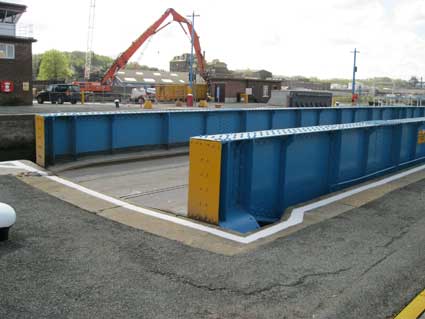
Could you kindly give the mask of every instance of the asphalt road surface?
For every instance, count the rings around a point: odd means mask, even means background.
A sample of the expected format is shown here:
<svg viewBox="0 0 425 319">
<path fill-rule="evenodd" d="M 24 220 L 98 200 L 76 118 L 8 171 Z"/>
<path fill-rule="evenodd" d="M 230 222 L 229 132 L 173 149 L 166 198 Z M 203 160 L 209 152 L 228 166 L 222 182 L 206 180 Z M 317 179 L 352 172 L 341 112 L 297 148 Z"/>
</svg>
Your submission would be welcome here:
<svg viewBox="0 0 425 319">
<path fill-rule="evenodd" d="M 110 221 L 57 199 L 25 184 L 12 176 L 0 176 L 0 200 L 14 206 L 17 212 L 17 222 L 11 231 L 11 240 L 0 244 L 0 318 L 233 318 L 390 318 L 425 287 L 425 181 L 421 181 L 388 194 L 366 205 L 309 227 L 244 254 L 232 256 L 224 256 L 194 248 Z"/>
</svg>

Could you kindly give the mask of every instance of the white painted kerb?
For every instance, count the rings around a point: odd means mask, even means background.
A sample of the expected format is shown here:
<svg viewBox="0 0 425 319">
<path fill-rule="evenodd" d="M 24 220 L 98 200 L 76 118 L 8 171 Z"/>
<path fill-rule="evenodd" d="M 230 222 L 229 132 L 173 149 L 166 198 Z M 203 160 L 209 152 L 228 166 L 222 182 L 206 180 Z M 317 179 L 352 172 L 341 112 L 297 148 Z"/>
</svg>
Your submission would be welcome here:
<svg viewBox="0 0 425 319">
<path fill-rule="evenodd" d="M 139 213 L 187 227 L 194 229 L 236 242 L 243 244 L 248 244 L 260 239 L 265 238 L 288 228 L 299 224 L 303 222 L 304 214 L 308 211 L 321 207 L 364 191 L 373 188 L 380 186 L 425 169 L 425 165 L 420 166 L 366 185 L 353 189 L 301 207 L 295 208 L 288 219 L 270 227 L 255 232 L 247 236 L 238 235 L 209 226 L 194 222 L 180 217 L 172 216 L 148 209 L 137 206 L 98 192 L 87 188 L 72 182 L 56 176 L 49 176 L 44 172 L 22 163 L 18 161 L 0 163 L 0 167 L 3 165 L 12 163 L 17 168 L 33 172 L 38 173 L 46 178 L 87 194 L 113 204 Z"/>
</svg>

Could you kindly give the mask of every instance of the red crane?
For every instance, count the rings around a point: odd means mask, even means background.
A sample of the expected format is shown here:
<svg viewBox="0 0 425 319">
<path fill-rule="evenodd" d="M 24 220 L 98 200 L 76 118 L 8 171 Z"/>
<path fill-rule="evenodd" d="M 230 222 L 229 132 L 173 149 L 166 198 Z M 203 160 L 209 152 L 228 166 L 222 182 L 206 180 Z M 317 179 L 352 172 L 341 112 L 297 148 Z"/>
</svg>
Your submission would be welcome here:
<svg viewBox="0 0 425 319">
<path fill-rule="evenodd" d="M 95 92 L 110 92 L 112 89 L 112 82 L 117 72 L 125 66 L 133 55 L 143 44 L 147 39 L 175 21 L 179 23 L 185 33 L 191 35 L 192 33 L 192 24 L 184 17 L 171 8 L 168 8 L 159 19 L 155 22 L 141 35 L 131 44 L 129 48 L 120 55 L 106 72 L 100 82 L 73 82 L 80 86 L 81 90 Z M 201 49 L 199 38 L 195 30 L 194 32 L 194 47 L 197 59 L 198 70 L 201 76 L 206 79 L 205 61 Z M 171 15 L 173 20 L 162 26 L 162 23 Z M 188 29 L 189 33 L 184 29 L 183 24 L 186 24 Z"/>
</svg>

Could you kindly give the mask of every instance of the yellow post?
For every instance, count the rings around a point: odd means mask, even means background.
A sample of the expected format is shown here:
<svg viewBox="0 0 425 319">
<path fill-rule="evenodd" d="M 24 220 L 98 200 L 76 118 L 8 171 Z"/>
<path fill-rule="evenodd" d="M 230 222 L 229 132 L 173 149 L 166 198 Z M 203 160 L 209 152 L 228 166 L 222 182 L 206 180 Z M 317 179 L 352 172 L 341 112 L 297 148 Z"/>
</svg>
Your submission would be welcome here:
<svg viewBox="0 0 425 319">
<path fill-rule="evenodd" d="M 81 104 L 84 104 L 85 100 L 85 94 L 83 89 L 81 92 Z"/>
<path fill-rule="evenodd" d="M 35 118 L 35 127 L 36 149 L 36 163 L 42 167 L 45 167 L 45 128 L 44 117 L 40 116 L 41 115 L 36 115 Z"/>
<path fill-rule="evenodd" d="M 144 104 L 143 105 L 144 109 L 152 109 L 153 106 L 151 101 L 150 100 L 146 100 Z"/>
</svg>

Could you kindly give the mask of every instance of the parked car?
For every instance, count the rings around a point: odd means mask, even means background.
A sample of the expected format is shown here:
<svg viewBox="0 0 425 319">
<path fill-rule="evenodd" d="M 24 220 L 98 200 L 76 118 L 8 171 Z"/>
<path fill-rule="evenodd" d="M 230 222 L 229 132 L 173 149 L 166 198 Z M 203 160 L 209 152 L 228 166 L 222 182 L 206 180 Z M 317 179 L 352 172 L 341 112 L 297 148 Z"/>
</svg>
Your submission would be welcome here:
<svg viewBox="0 0 425 319">
<path fill-rule="evenodd" d="M 45 101 L 49 101 L 54 104 L 55 103 L 62 104 L 65 102 L 70 102 L 71 104 L 75 104 L 81 100 L 80 89 L 78 85 L 66 84 L 52 84 L 47 87 L 46 90 L 41 91 L 36 97 L 36 99 L 39 104 L 43 104 Z"/>
</svg>

